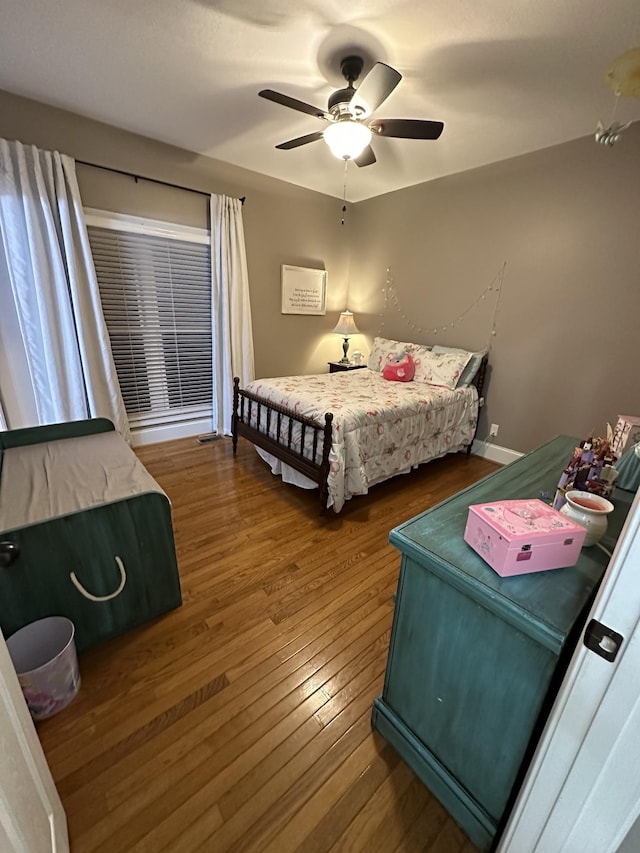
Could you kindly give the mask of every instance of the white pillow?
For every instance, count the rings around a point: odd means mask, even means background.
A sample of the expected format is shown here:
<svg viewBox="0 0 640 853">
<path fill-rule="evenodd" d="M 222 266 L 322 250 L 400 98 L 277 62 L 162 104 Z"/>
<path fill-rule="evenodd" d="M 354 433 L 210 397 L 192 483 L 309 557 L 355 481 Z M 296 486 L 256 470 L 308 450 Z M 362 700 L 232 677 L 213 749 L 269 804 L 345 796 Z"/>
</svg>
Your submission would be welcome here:
<svg viewBox="0 0 640 853">
<path fill-rule="evenodd" d="M 430 346 L 406 342 L 398 341 L 381 337 L 375 337 L 372 345 L 372 349 L 367 361 L 367 365 L 370 369 L 381 372 L 386 365 L 395 361 L 397 357 L 407 353 L 411 354 L 417 366 L 423 353 L 427 353 L 431 350 Z"/>
<path fill-rule="evenodd" d="M 435 353 L 433 351 L 423 354 L 419 366 L 416 362 L 416 369 L 413 381 L 424 382 L 431 385 L 455 389 L 466 366 L 474 354 L 467 352 L 457 352 Z"/>
<path fill-rule="evenodd" d="M 456 387 L 459 387 L 471 384 L 476 375 L 481 363 L 487 352 L 487 350 L 480 351 L 471 353 L 471 358 L 464 369 L 459 379 Z M 456 353 L 464 353 L 469 352 L 463 349 L 436 345 L 432 348 L 432 352 L 437 353 L 455 352 Z"/>
</svg>

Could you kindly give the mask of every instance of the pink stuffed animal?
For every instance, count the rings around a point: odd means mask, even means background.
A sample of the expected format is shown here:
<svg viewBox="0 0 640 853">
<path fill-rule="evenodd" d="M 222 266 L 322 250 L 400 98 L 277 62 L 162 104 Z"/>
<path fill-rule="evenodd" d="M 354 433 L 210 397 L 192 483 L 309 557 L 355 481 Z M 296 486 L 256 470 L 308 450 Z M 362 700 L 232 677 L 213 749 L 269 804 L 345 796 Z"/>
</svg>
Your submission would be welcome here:
<svg viewBox="0 0 640 853">
<path fill-rule="evenodd" d="M 413 380 L 415 372 L 415 363 L 413 358 L 409 353 L 405 353 L 395 357 L 392 361 L 385 365 L 382 372 L 385 379 L 392 381 L 397 381 L 408 382 Z"/>
</svg>

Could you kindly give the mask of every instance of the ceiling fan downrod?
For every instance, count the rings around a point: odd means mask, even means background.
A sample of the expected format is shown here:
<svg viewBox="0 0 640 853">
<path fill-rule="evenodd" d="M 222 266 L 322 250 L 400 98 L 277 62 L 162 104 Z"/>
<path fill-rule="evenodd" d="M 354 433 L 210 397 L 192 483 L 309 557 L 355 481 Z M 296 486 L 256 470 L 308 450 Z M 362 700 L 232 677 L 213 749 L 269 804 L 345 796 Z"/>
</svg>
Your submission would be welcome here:
<svg viewBox="0 0 640 853">
<path fill-rule="evenodd" d="M 348 112 L 348 105 L 355 92 L 353 84 L 359 79 L 363 66 L 363 61 L 361 57 L 355 55 L 346 57 L 342 59 L 340 65 L 341 71 L 348 84 L 347 87 L 338 90 L 332 93 L 328 100 L 328 109 L 332 114 L 339 113 Z"/>
</svg>

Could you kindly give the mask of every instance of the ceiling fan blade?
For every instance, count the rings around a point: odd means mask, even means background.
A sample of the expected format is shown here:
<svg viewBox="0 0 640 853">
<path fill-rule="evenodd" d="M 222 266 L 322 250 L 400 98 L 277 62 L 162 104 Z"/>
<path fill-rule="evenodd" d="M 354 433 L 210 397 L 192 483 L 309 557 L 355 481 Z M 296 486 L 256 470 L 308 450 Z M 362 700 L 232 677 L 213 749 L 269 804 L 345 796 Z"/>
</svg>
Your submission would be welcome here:
<svg viewBox="0 0 640 853">
<path fill-rule="evenodd" d="M 357 166 L 362 167 L 371 165 L 376 162 L 376 158 L 372 148 L 369 144 L 358 157 L 354 158 L 354 162 L 355 162 Z"/>
<path fill-rule="evenodd" d="M 354 116 L 360 118 L 369 116 L 384 102 L 402 79 L 402 75 L 397 71 L 384 63 L 378 62 L 372 68 L 359 85 L 349 104 L 349 109 Z"/>
<path fill-rule="evenodd" d="M 321 109 L 283 94 L 269 89 L 265 89 L 258 92 L 259 96 L 284 106 L 316 117 L 322 119 L 326 118 L 325 112 Z"/>
<path fill-rule="evenodd" d="M 277 149 L 286 150 L 292 149 L 318 140 L 323 139 L 323 132 L 319 131 L 300 137 L 289 140 L 276 146 Z"/>
<path fill-rule="evenodd" d="M 391 137 L 430 140 L 438 139 L 445 125 L 441 122 L 424 120 L 402 119 L 375 119 L 368 125 L 374 133 L 382 136 Z"/>
</svg>

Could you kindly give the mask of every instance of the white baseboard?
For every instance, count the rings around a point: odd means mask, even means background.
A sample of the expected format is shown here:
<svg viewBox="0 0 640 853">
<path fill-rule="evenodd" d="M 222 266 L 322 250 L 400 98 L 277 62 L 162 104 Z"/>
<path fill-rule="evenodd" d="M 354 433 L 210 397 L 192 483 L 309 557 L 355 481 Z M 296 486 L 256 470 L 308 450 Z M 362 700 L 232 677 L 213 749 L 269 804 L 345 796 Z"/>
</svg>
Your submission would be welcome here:
<svg viewBox="0 0 640 853">
<path fill-rule="evenodd" d="M 475 440 L 472 446 L 472 453 L 481 457 L 503 464 L 508 464 L 522 457 L 525 454 L 492 443 Z"/>
<path fill-rule="evenodd" d="M 209 417 L 168 425 L 161 425 L 139 428 L 132 428 L 131 433 L 131 443 L 133 447 L 157 443 L 176 439 L 204 434 L 211 432 L 211 418 Z"/>
</svg>

